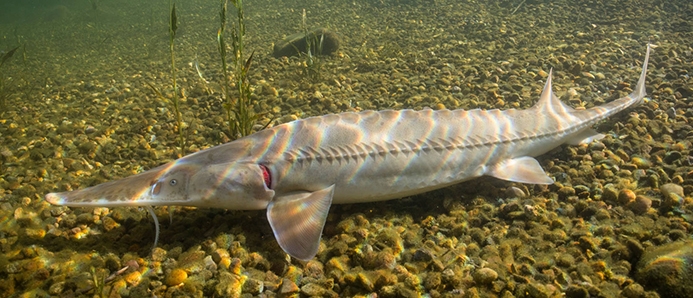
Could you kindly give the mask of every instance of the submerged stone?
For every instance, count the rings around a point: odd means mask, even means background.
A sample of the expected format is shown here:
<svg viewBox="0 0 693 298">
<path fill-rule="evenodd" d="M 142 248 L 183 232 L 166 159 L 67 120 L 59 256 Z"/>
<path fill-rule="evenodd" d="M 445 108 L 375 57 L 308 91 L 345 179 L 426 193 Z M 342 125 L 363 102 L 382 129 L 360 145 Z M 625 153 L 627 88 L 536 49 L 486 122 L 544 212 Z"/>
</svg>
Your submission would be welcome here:
<svg viewBox="0 0 693 298">
<path fill-rule="evenodd" d="M 637 264 L 636 273 L 636 280 L 648 289 L 657 291 L 660 296 L 676 298 L 679 297 L 690 297 L 690 293 L 693 293 L 693 265 L 693 241 L 685 241 L 666 244 L 655 248 L 646 252 Z"/>
<path fill-rule="evenodd" d="M 273 53 L 273 57 L 297 56 L 303 54 L 307 54 L 309 47 L 312 55 L 331 55 L 339 49 L 340 39 L 336 33 L 325 28 L 316 28 L 306 32 L 300 32 L 289 36 L 275 45 Z"/>
</svg>

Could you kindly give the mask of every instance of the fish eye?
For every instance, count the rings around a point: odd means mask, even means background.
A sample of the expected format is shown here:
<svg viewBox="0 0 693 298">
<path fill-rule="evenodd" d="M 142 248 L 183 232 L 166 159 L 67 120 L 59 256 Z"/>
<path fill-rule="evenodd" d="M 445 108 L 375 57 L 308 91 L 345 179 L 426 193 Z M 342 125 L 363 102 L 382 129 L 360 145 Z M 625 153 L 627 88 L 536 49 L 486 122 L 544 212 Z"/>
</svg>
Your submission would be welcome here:
<svg viewBox="0 0 693 298">
<path fill-rule="evenodd" d="M 169 183 L 172 187 L 173 186 L 177 185 L 177 180 L 175 179 L 171 179 Z"/>
</svg>

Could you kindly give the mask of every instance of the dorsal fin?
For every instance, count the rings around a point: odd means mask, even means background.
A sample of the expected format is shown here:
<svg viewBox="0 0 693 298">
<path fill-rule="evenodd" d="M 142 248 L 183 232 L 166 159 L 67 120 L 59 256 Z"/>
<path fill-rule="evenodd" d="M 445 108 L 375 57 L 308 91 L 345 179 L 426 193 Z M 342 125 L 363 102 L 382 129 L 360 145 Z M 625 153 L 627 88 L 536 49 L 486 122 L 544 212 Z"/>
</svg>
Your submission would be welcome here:
<svg viewBox="0 0 693 298">
<path fill-rule="evenodd" d="M 552 69 L 551 69 L 544 87 L 539 100 L 534 107 L 535 108 L 547 111 L 551 111 L 557 113 L 563 113 L 570 112 L 574 110 L 573 108 L 560 101 L 558 97 L 554 93 L 552 90 Z"/>
<path fill-rule="evenodd" d="M 647 70 L 650 52 L 651 48 L 655 48 L 656 46 L 648 43 L 646 53 L 643 64 L 640 77 L 637 84 L 635 90 L 628 97 L 635 98 L 639 98 L 644 99 L 646 96 L 645 79 L 646 81 Z"/>
</svg>

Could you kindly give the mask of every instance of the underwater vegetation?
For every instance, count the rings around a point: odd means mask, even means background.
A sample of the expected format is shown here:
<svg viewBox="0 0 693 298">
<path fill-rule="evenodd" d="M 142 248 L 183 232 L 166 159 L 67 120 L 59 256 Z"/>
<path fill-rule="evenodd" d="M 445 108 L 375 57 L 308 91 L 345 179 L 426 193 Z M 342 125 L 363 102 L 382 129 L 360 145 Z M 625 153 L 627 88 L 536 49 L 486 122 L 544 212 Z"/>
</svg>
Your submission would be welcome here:
<svg viewBox="0 0 693 298">
<path fill-rule="evenodd" d="M 187 136 L 184 135 L 184 124 L 180 107 L 180 102 L 178 96 L 178 89 L 176 77 L 175 52 L 175 46 L 174 41 L 178 27 L 176 7 L 174 2 L 170 2 L 169 34 L 169 44 L 170 60 L 172 83 L 173 91 L 170 99 L 165 96 L 154 86 L 148 83 L 150 87 L 157 95 L 161 99 L 168 102 L 172 105 L 175 116 L 177 135 L 178 133 L 180 151 L 179 152 L 179 156 L 185 155 L 185 148 L 187 141 Z"/>
<path fill-rule="evenodd" d="M 306 23 L 306 12 L 303 8 L 302 18 L 302 22 L 305 35 L 305 44 L 306 48 L 303 56 L 305 60 L 304 62 L 305 68 L 304 75 L 311 80 L 315 82 L 319 81 L 321 77 L 321 70 L 323 65 L 323 61 L 320 57 L 323 53 L 323 49 L 325 37 L 325 30 L 319 31 L 313 31 L 309 32 Z"/>
<path fill-rule="evenodd" d="M 98 10 L 98 1 L 96 0 L 89 0 L 89 2 L 92 8 L 92 10 Z"/>
<path fill-rule="evenodd" d="M 2 72 L 2 67 L 14 54 L 21 46 L 18 46 L 4 53 L 0 58 L 0 111 L 4 111 L 5 109 L 7 98 L 9 94 L 8 89 L 4 76 Z"/>
<path fill-rule="evenodd" d="M 229 68 L 227 56 L 227 45 L 225 39 L 225 34 L 227 23 L 227 9 L 229 0 L 221 0 L 220 15 L 220 27 L 217 35 L 218 47 L 222 68 L 223 75 L 221 85 L 224 98 L 223 108 L 224 108 L 228 123 L 228 137 L 233 140 L 253 133 L 253 128 L 260 116 L 253 111 L 253 107 L 251 85 L 248 79 L 248 75 L 252 61 L 254 52 L 252 52 L 246 60 L 244 51 L 245 45 L 244 39 L 246 32 L 242 0 L 230 0 L 235 7 L 237 20 L 231 24 L 231 38 L 232 60 L 233 66 L 232 73 L 229 72 Z M 236 95 L 232 94 L 231 87 L 235 86 Z M 262 127 L 262 129 L 266 128 L 272 121 L 271 120 Z"/>
</svg>

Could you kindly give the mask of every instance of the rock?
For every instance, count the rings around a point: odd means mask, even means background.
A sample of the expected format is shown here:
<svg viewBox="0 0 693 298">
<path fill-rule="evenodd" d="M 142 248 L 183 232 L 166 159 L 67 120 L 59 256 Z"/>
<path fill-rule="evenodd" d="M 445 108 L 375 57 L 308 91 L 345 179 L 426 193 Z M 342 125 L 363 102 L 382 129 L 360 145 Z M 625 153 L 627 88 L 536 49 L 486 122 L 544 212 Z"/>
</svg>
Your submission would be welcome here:
<svg viewBox="0 0 693 298">
<path fill-rule="evenodd" d="M 551 292 L 544 285 L 535 283 L 531 283 L 527 285 L 526 290 L 528 294 L 528 297 L 547 298 L 551 296 Z"/>
<path fill-rule="evenodd" d="M 218 263 L 224 258 L 228 258 L 230 256 L 229 252 L 225 249 L 221 248 L 217 248 L 211 255 L 213 260 Z"/>
<path fill-rule="evenodd" d="M 680 197 L 684 197 L 684 190 L 682 186 L 672 183 L 668 183 L 661 186 L 660 189 L 661 192 L 663 197 L 668 197 L 673 194 L 674 195 L 676 195 Z"/>
<path fill-rule="evenodd" d="M 559 198 L 563 199 L 564 200 L 569 197 L 572 196 L 574 196 L 576 193 L 575 189 L 569 186 L 565 186 L 561 188 L 558 191 Z"/>
<path fill-rule="evenodd" d="M 283 279 L 282 284 L 279 290 L 279 294 L 283 295 L 287 295 L 296 293 L 300 290 L 296 284 L 290 279 L 285 279 L 287 278 Z"/>
<path fill-rule="evenodd" d="M 656 291 L 662 297 L 670 297 L 674 298 L 685 297 L 690 297 L 690 293 L 693 293 L 693 283 L 689 282 L 693 279 L 693 241 L 685 241 L 666 244 L 652 249 L 645 252 L 636 267 L 635 279 L 647 289 Z"/>
<path fill-rule="evenodd" d="M 419 248 L 421 249 L 416 250 L 413 256 L 413 261 L 420 261 L 427 262 L 431 261 L 434 257 L 434 255 L 429 251 L 423 248 Z"/>
<path fill-rule="evenodd" d="M 253 278 L 248 278 L 245 282 L 242 287 L 242 292 L 244 293 L 248 293 L 253 295 L 257 295 L 263 292 L 264 288 L 264 282 Z"/>
<path fill-rule="evenodd" d="M 513 187 L 509 187 L 506 191 L 506 196 L 509 198 L 523 198 L 527 197 L 527 194 L 521 189 L 517 187 L 511 186 Z"/>
<path fill-rule="evenodd" d="M 652 165 L 650 161 L 644 158 L 640 157 L 634 157 L 631 159 L 631 163 L 637 167 L 635 168 L 642 169 L 649 169 L 651 166 Z"/>
<path fill-rule="evenodd" d="M 326 290 L 321 286 L 315 283 L 309 283 L 301 287 L 301 293 L 308 296 L 313 297 L 318 297 L 323 296 L 324 293 L 325 295 Z"/>
<path fill-rule="evenodd" d="M 575 285 L 571 285 L 566 289 L 565 293 L 565 297 L 570 298 L 586 298 L 590 297 L 588 290 L 580 286 Z"/>
<path fill-rule="evenodd" d="M 65 286 L 65 282 L 55 282 L 57 283 L 53 283 L 49 288 L 49 294 L 54 295 L 58 295 L 62 293 L 63 293 Z"/>
<path fill-rule="evenodd" d="M 625 205 L 634 201 L 636 197 L 636 195 L 632 190 L 628 189 L 624 189 L 619 192 L 618 197 L 618 202 L 624 205 Z"/>
<path fill-rule="evenodd" d="M 634 200 L 626 206 L 636 214 L 640 215 L 646 213 L 652 205 L 652 201 L 651 199 L 647 197 L 642 195 L 638 195 Z"/>
<path fill-rule="evenodd" d="M 498 273 L 494 270 L 490 268 L 481 268 L 473 273 L 473 278 L 476 284 L 480 286 L 483 285 L 489 285 L 498 278 Z"/>
<path fill-rule="evenodd" d="M 275 45 L 273 53 L 274 57 L 296 56 L 307 53 L 308 47 L 308 42 L 311 42 L 310 48 L 313 55 L 330 55 L 339 50 L 340 40 L 337 34 L 325 28 L 316 28 L 308 32 L 300 32 L 289 36 Z M 315 52 L 321 50 L 320 52 Z"/>
<path fill-rule="evenodd" d="M 639 284 L 635 283 L 630 285 L 623 289 L 622 293 L 621 291 L 621 296 L 627 298 L 636 298 L 645 297 L 645 293 L 644 288 Z"/>
<path fill-rule="evenodd" d="M 242 286 L 245 281 L 245 277 L 227 272 L 221 272 L 219 276 L 219 283 L 215 287 L 215 291 L 218 297 L 240 297 L 242 290 Z"/>
<path fill-rule="evenodd" d="M 602 200 L 609 202 L 616 202 L 618 197 L 619 193 L 617 189 L 611 185 L 605 187 L 602 194 Z"/>
<path fill-rule="evenodd" d="M 681 208 L 684 203 L 684 191 L 683 187 L 677 184 L 672 183 L 668 183 L 660 186 L 660 190 L 662 195 L 662 199 L 661 206 L 663 211 L 677 210 Z"/>
<path fill-rule="evenodd" d="M 165 284 L 168 286 L 176 286 L 182 283 L 187 279 L 188 275 L 186 271 L 181 269 L 173 269 L 168 275 L 165 280 Z"/>
<path fill-rule="evenodd" d="M 361 272 L 357 274 L 357 280 L 359 283 L 359 285 L 368 291 L 372 291 L 376 288 L 373 281 L 369 275 L 363 272 Z M 302 292 L 306 292 L 303 289 L 302 287 Z"/>
<path fill-rule="evenodd" d="M 217 265 L 213 260 L 212 256 L 207 256 L 203 259 L 204 265 L 204 267 L 206 270 L 215 271 L 218 269 Z"/>
</svg>

